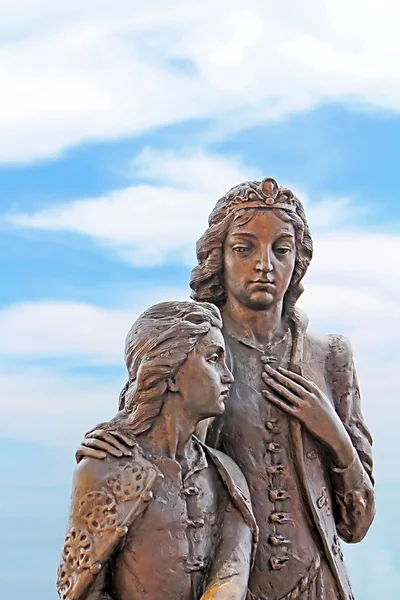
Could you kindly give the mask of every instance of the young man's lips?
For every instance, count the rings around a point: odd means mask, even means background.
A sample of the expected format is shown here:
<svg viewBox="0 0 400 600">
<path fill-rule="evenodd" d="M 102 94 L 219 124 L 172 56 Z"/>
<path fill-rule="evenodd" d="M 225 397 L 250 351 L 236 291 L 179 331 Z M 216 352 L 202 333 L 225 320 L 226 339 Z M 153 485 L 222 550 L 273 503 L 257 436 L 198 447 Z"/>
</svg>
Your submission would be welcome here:
<svg viewBox="0 0 400 600">
<path fill-rule="evenodd" d="M 256 285 L 264 287 L 274 287 L 274 283 L 270 282 L 271 281 L 260 280 L 256 280 L 251 282 L 254 285 Z"/>
</svg>

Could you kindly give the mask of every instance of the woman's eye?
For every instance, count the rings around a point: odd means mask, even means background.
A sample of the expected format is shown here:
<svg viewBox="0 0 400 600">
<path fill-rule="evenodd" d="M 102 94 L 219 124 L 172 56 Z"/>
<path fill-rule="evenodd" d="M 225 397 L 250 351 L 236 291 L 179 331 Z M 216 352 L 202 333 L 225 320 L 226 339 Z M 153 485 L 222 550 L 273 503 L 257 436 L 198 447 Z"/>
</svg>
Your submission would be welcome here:
<svg viewBox="0 0 400 600">
<path fill-rule="evenodd" d="M 242 246 L 234 246 L 233 249 L 233 251 L 239 253 L 243 253 L 247 251 L 248 249 L 248 247 Z"/>
<path fill-rule="evenodd" d="M 208 362 L 215 363 L 217 362 L 219 357 L 218 354 L 214 354 L 208 358 Z"/>
</svg>

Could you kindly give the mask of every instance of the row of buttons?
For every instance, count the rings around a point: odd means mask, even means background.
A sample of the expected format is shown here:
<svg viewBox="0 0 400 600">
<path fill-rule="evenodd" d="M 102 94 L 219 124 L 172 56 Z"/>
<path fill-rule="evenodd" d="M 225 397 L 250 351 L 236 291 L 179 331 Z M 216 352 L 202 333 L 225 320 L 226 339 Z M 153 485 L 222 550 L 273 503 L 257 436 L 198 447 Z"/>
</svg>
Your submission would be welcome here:
<svg viewBox="0 0 400 600">
<path fill-rule="evenodd" d="M 273 533 L 269 536 L 268 541 L 271 546 L 277 550 L 282 547 L 283 554 L 273 554 L 270 559 L 269 563 L 272 570 L 280 570 L 284 568 L 289 560 L 285 547 L 291 544 L 292 542 L 276 531 L 276 527 L 292 521 L 292 513 L 274 510 L 269 516 L 269 521 L 274 527 Z M 270 456 L 267 459 L 268 463 L 266 467 L 266 471 L 269 476 L 270 489 L 269 490 L 269 499 L 273 504 L 284 501 L 290 498 L 289 494 L 285 489 L 275 486 L 273 479 L 275 475 L 281 476 L 285 474 L 286 470 L 285 466 L 280 463 L 274 464 L 273 457 L 279 454 L 283 451 L 282 445 L 275 441 L 271 440 L 266 445 L 266 449 Z M 277 419 L 274 420 L 270 419 L 266 421 L 265 426 L 272 436 L 277 435 L 281 433 L 281 425 Z M 265 357 L 262 357 L 262 361 L 265 362 Z M 279 477 L 279 481 L 283 478 Z"/>
</svg>

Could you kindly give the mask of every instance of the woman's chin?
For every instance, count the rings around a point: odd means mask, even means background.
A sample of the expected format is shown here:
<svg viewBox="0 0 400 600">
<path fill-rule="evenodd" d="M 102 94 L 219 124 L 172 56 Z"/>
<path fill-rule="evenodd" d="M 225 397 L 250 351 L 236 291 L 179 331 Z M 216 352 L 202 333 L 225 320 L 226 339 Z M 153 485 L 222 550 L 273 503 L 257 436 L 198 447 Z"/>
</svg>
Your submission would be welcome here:
<svg viewBox="0 0 400 600">
<path fill-rule="evenodd" d="M 225 411 L 225 400 L 223 399 L 219 399 L 216 403 L 214 407 L 214 410 L 213 415 L 209 415 L 212 416 L 217 416 L 223 414 Z"/>
</svg>

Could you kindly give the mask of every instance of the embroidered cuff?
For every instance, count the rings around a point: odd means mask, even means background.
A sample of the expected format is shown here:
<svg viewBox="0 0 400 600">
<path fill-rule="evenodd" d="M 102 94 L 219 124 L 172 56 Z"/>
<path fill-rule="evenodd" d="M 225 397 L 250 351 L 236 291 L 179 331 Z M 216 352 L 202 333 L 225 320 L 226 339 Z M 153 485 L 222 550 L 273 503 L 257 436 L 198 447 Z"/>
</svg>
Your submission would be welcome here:
<svg viewBox="0 0 400 600">
<path fill-rule="evenodd" d="M 362 487 L 365 476 L 365 471 L 356 451 L 354 449 L 354 455 L 352 461 L 347 467 L 341 468 L 331 464 L 331 479 L 335 492 L 344 495 Z"/>
</svg>

